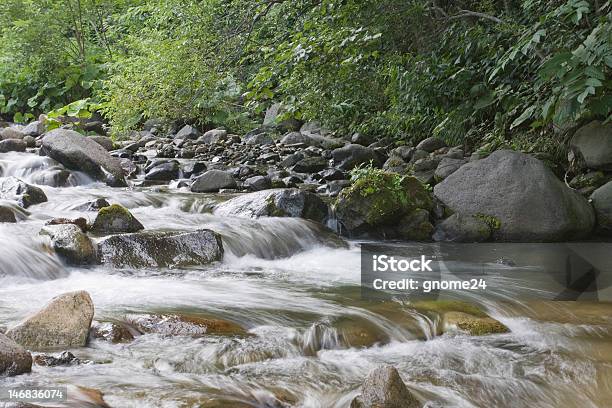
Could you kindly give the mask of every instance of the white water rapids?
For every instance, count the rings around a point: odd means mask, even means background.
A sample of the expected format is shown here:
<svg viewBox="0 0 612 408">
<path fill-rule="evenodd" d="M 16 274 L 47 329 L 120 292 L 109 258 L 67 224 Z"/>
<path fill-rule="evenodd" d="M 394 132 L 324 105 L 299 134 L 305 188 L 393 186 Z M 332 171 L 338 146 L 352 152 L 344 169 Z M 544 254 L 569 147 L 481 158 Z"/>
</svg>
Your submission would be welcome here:
<svg viewBox="0 0 612 408">
<path fill-rule="evenodd" d="M 67 291 L 87 290 L 95 303 L 95 320 L 120 319 L 129 312 L 199 312 L 238 323 L 253 335 L 242 337 L 207 336 L 200 338 L 146 334 L 127 344 L 112 344 L 94 339 L 87 347 L 70 350 L 78 357 L 95 363 L 63 367 L 33 367 L 33 374 L 0 379 L 0 386 L 72 384 L 99 389 L 111 407 L 282 407 L 348 407 L 367 373 L 381 363 L 394 364 L 411 390 L 431 407 L 612 407 L 612 306 L 606 302 L 558 302 L 530 300 L 537 294 L 547 298 L 546 285 L 533 289 L 530 268 L 507 266 L 490 270 L 490 292 L 464 296 L 479 304 L 511 329 L 511 333 L 477 337 L 456 333 L 436 336 L 430 321 L 403 301 L 378 302 L 361 299 L 359 242 L 351 242 L 348 248 L 341 247 L 319 226 L 300 219 L 245 219 L 216 217 L 209 212 L 223 196 L 198 194 L 170 188 L 113 189 L 89 180 L 86 176 L 72 171 L 70 187 L 56 188 L 43 185 L 58 163 L 28 153 L 0 154 L 0 176 L 15 176 L 42 187 L 50 201 L 30 207 L 17 224 L 0 224 L 0 326 L 9 327 L 41 308 L 50 298 Z M 150 230 L 190 230 L 207 227 L 222 234 L 226 253 L 222 263 L 183 270 L 117 270 L 102 266 L 87 268 L 65 267 L 55 255 L 45 250 L 38 233 L 46 221 L 54 217 L 71 218 L 82 216 L 92 221 L 96 213 L 73 210 L 79 205 L 99 197 L 125 206 Z M 372 347 L 354 347 L 341 340 L 340 331 L 357 327 L 382 340 Z M 405 243 L 401 247 L 417 255 L 431 246 Z"/>
</svg>

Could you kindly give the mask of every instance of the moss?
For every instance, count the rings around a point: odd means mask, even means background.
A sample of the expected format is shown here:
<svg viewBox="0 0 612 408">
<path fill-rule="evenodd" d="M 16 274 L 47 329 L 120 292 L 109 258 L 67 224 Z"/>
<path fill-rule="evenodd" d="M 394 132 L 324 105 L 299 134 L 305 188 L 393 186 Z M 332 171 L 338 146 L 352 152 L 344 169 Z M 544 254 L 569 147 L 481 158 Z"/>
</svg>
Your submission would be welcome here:
<svg viewBox="0 0 612 408">
<path fill-rule="evenodd" d="M 474 217 L 479 219 L 485 222 L 490 228 L 493 231 L 499 230 L 501 227 L 501 222 L 497 217 L 484 214 L 480 213 L 474 215 Z"/>
<path fill-rule="evenodd" d="M 98 216 L 103 217 L 114 217 L 118 216 L 131 218 L 132 214 L 123 206 L 116 204 L 114 204 L 109 206 L 101 208 L 98 213 Z"/>
<path fill-rule="evenodd" d="M 266 202 L 267 212 L 269 216 L 274 217 L 285 217 L 287 214 L 276 206 L 275 197 L 273 193 L 266 198 Z"/>
<path fill-rule="evenodd" d="M 508 328 L 500 322 L 490 317 L 477 317 L 470 314 L 459 312 L 449 312 L 444 314 L 444 321 L 445 325 L 455 326 L 461 330 L 466 332 L 474 336 L 479 336 L 493 334 L 505 333 L 510 332 Z"/>
<path fill-rule="evenodd" d="M 425 301 L 418 301 L 413 303 L 412 306 L 417 310 L 428 312 L 435 312 L 441 314 L 449 312 L 460 312 L 478 317 L 487 317 L 488 315 L 481 309 L 477 306 L 467 302 L 452 300 L 427 300 Z"/>
</svg>

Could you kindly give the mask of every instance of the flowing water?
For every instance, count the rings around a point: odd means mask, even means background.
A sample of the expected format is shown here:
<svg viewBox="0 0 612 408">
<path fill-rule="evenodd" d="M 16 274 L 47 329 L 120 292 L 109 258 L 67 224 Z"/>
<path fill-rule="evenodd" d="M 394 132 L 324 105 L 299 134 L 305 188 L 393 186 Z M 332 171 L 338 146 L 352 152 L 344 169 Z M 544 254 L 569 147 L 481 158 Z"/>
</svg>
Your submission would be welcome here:
<svg viewBox="0 0 612 408">
<path fill-rule="evenodd" d="M 348 407 L 368 371 L 382 363 L 395 365 L 412 391 L 432 407 L 612 407 L 612 305 L 600 299 L 607 297 L 605 277 L 600 277 L 598 292 L 590 292 L 591 300 L 578 302 L 552 301 L 559 294 L 546 276 L 539 274 L 539 247 L 553 260 L 562 257 L 560 247 L 491 245 L 483 253 L 515 257 L 512 262 L 472 262 L 461 246 L 442 250 L 432 244 L 396 244 L 405 253 L 419 255 L 426 253 L 444 257 L 448 269 L 485 269 L 489 287 L 485 292 L 437 293 L 439 297 L 463 298 L 478 304 L 511 329 L 511 333 L 477 337 L 456 333 L 437 334 L 436 321 L 412 308 L 408 297 L 382 301 L 362 299 L 360 289 L 360 242 L 343 246 L 320 226 L 299 219 L 245 219 L 217 217 L 211 212 L 216 202 L 227 198 L 220 195 L 198 195 L 170 187 L 112 189 L 72 171 L 68 187 L 56 188 L 44 185 L 58 165 L 51 160 L 29 154 L 0 154 L 1 176 L 13 175 L 43 188 L 50 201 L 23 211 L 17 224 L 0 224 L 0 326 L 10 327 L 45 304 L 51 298 L 66 291 L 85 290 L 91 294 L 96 310 L 95 320 L 121 319 L 128 313 L 192 313 L 233 321 L 249 331 L 247 336 L 207 336 L 200 338 L 146 334 L 127 344 L 115 344 L 93 339 L 87 347 L 70 350 L 79 358 L 93 363 L 63 367 L 33 367 L 33 374 L 1 379 L 2 385 L 47 385 L 70 384 L 100 389 L 112 407 L 278 407 Z M 226 253 L 222 262 L 203 267 L 161 270 L 117 270 L 101 266 L 86 268 L 65 267 L 45 246 L 38 233 L 46 221 L 55 217 L 72 218 L 82 216 L 92 221 L 95 215 L 74 208 L 99 196 L 127 207 L 150 230 L 190 230 L 208 227 L 222 234 Z M 355 330 L 374 340 L 364 348 L 349 334 Z"/>
</svg>

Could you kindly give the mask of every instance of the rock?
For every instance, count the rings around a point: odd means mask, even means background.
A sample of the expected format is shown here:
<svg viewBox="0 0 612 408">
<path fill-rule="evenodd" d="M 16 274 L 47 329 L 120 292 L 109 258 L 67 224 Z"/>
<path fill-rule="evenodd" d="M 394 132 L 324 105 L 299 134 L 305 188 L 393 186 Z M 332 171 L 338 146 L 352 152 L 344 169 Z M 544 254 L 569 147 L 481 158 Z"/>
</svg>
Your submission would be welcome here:
<svg viewBox="0 0 612 408">
<path fill-rule="evenodd" d="M 114 144 L 111 138 L 110 138 L 106 136 L 89 136 L 88 138 L 94 141 L 104 148 L 107 151 L 112 151 L 114 148 Z"/>
<path fill-rule="evenodd" d="M 206 144 L 214 144 L 226 139 L 228 132 L 224 129 L 214 129 L 209 131 L 208 131 L 201 137 L 198 140 Z"/>
<path fill-rule="evenodd" d="M 217 192 L 221 189 L 233 189 L 237 188 L 237 184 L 233 176 L 228 172 L 220 170 L 210 170 L 196 178 L 191 187 L 191 191 L 196 193 Z"/>
<path fill-rule="evenodd" d="M 484 317 L 474 316 L 466 313 L 458 312 L 449 312 L 444 313 L 443 326 L 445 332 L 451 329 L 458 329 L 467 333 L 473 336 L 478 336 L 494 334 L 506 333 L 509 331 L 507 327 L 500 322 L 490 317 Z"/>
<path fill-rule="evenodd" d="M 408 164 L 402 159 L 396 156 L 390 156 L 387 160 L 382 167 L 385 171 L 392 172 L 400 174 L 405 174 L 408 169 Z"/>
<path fill-rule="evenodd" d="M 27 149 L 28 148 L 32 148 L 36 147 L 36 140 L 34 137 L 30 136 L 25 136 L 23 139 L 23 140 L 26 144 Z"/>
<path fill-rule="evenodd" d="M 376 138 L 371 135 L 366 135 L 359 133 L 355 133 L 351 138 L 351 142 L 354 144 L 358 144 L 360 145 L 367 146 L 375 142 Z"/>
<path fill-rule="evenodd" d="M 200 132 L 194 127 L 190 125 L 186 125 L 178 131 L 174 137 L 176 139 L 188 139 L 195 140 L 199 138 L 200 136 Z"/>
<path fill-rule="evenodd" d="M 304 134 L 311 135 L 315 134 L 323 136 L 327 135 L 331 133 L 330 131 L 322 127 L 320 123 L 315 121 L 310 121 L 312 122 L 307 122 L 302 125 L 299 131 Z"/>
<path fill-rule="evenodd" d="M 20 131 L 26 136 L 37 137 L 41 135 L 45 132 L 46 128 L 46 127 L 43 121 L 37 120 L 31 122 Z"/>
<path fill-rule="evenodd" d="M 346 180 L 346 174 L 340 170 L 333 168 L 329 168 L 331 169 L 324 170 L 319 173 L 322 179 L 328 181 Z"/>
<path fill-rule="evenodd" d="M 351 233 L 366 233 L 377 227 L 393 225 L 401 218 L 419 208 L 426 209 L 432 208 L 431 198 L 429 193 L 418 180 L 413 177 L 402 177 L 393 173 L 382 173 L 378 176 L 363 178 L 353 183 L 351 187 L 344 190 L 338 197 L 335 204 L 336 215 L 340 223 Z"/>
<path fill-rule="evenodd" d="M 576 189 L 582 194 L 588 193 L 588 195 L 592 194 L 595 190 L 603 185 L 610 180 L 607 178 L 603 171 L 592 171 L 585 174 L 579 174 L 572 179 L 569 184 L 570 187 Z"/>
<path fill-rule="evenodd" d="M 11 207 L 9 206 L 0 205 L 0 223 L 16 223 L 17 221 L 15 214 L 15 213 Z"/>
<path fill-rule="evenodd" d="M 149 181 L 170 181 L 179 178 L 180 174 L 180 167 L 178 162 L 174 160 L 156 165 L 148 170 L 144 178 Z"/>
<path fill-rule="evenodd" d="M 430 170 L 434 170 L 438 167 L 442 160 L 442 157 L 438 156 L 434 156 L 432 157 L 428 157 L 416 160 L 412 165 L 414 172 L 421 172 Z"/>
<path fill-rule="evenodd" d="M 127 317 L 127 323 L 138 330 L 141 334 L 154 333 L 167 336 L 185 336 L 200 337 L 206 335 L 246 335 L 246 331 L 235 323 L 224 320 L 204 317 L 193 315 L 161 314 L 152 314 L 148 315 L 132 315 Z"/>
<path fill-rule="evenodd" d="M 357 144 L 350 144 L 343 147 L 333 150 L 332 153 L 334 164 L 343 170 L 351 170 L 359 165 L 372 162 L 375 167 L 380 167 L 381 163 L 378 156 L 374 150 Z"/>
<path fill-rule="evenodd" d="M 452 215 L 437 225 L 433 237 L 434 241 L 457 242 L 483 242 L 488 240 L 491 235 L 491 227 L 482 219 L 477 216 L 471 215 L 466 215 L 457 213 Z"/>
<path fill-rule="evenodd" d="M 75 219 L 61 218 L 55 218 L 51 220 L 46 222 L 45 225 L 49 226 L 62 225 L 74 225 L 78 227 L 83 233 L 87 232 L 88 228 L 87 221 L 84 217 L 80 217 Z"/>
<path fill-rule="evenodd" d="M 102 323 L 94 322 L 90 331 L 90 338 L 100 339 L 114 344 L 121 343 L 127 343 L 134 340 L 134 329 L 125 324 L 112 322 L 106 322 Z"/>
<path fill-rule="evenodd" d="M 41 354 L 34 356 L 33 361 L 35 365 L 42 366 L 46 366 L 50 367 L 63 366 L 78 365 L 83 362 L 75 356 L 70 351 L 65 351 L 57 356 L 49 355 L 45 354 Z"/>
<path fill-rule="evenodd" d="M 601 121 L 593 121 L 577 130 L 571 140 L 570 145 L 571 150 L 579 162 L 583 162 L 588 168 L 612 171 L 612 123 L 603 124 Z"/>
<path fill-rule="evenodd" d="M 244 139 L 245 143 L 248 145 L 267 145 L 274 144 L 274 141 L 270 135 L 266 133 L 259 133 L 255 134 L 247 134 Z"/>
<path fill-rule="evenodd" d="M 92 132 L 97 134 L 100 135 L 106 136 L 107 132 L 107 130 L 106 130 L 103 122 L 96 120 L 90 121 L 92 120 L 88 121 L 87 121 L 81 125 L 84 131 L 87 132 Z"/>
<path fill-rule="evenodd" d="M 294 165 L 293 170 L 298 173 L 314 173 L 323 170 L 328 167 L 328 162 L 322 157 L 305 157 L 299 161 Z"/>
<path fill-rule="evenodd" d="M 58 256 L 60 256 L 68 265 L 84 265 L 96 263 L 96 250 L 90 238 L 85 234 L 81 230 L 78 226 L 71 224 L 66 224 L 62 225 L 53 225 L 45 226 L 39 234 L 49 236 L 51 241 L 51 245 Z"/>
<path fill-rule="evenodd" d="M 41 152 L 63 164 L 66 168 L 76 170 L 82 171 L 98 180 L 103 181 L 111 187 L 127 187 L 120 161 L 116 158 L 112 157 L 105 149 L 96 142 L 73 131 L 62 129 L 56 129 L 49 132 L 43 137 L 42 142 Z"/>
<path fill-rule="evenodd" d="M 101 208 L 108 207 L 111 205 L 106 199 L 102 198 L 99 198 L 94 200 L 86 202 L 82 204 L 72 207 L 72 210 L 81 211 L 97 211 L 101 209 Z"/>
<path fill-rule="evenodd" d="M 128 233 L 136 232 L 145 228 L 126 208 L 116 204 L 114 204 L 108 207 L 101 208 L 91 228 L 91 231 L 97 234 L 105 234 Z"/>
<path fill-rule="evenodd" d="M 98 245 L 98 251 L 101 261 L 106 264 L 110 264 L 116 267 L 131 267 L 135 268 L 150 267 L 179 267 L 205 265 L 222 259 L 223 253 L 223 248 L 220 236 L 211 230 L 198 230 L 191 232 L 145 232 L 112 236 L 101 241 Z"/>
<path fill-rule="evenodd" d="M 18 344 L 0 332 L 0 377 L 13 376 L 31 372 L 32 360 L 31 354 Z"/>
<path fill-rule="evenodd" d="M 459 159 L 444 157 L 440 162 L 436 168 L 434 174 L 435 180 L 439 182 L 439 181 L 443 180 L 450 175 L 460 168 L 462 165 L 466 164 L 467 161 L 463 159 Z"/>
<path fill-rule="evenodd" d="M 434 228 L 429 219 L 429 213 L 427 210 L 419 208 L 412 212 L 403 216 L 397 223 L 397 225 L 393 228 L 394 230 L 392 235 L 398 239 L 413 241 L 430 241 L 432 234 Z"/>
<path fill-rule="evenodd" d="M 183 172 L 184 177 L 189 178 L 200 174 L 207 170 L 207 167 L 205 162 L 199 161 L 188 161 L 190 162 L 185 163 L 182 170 Z"/>
<path fill-rule="evenodd" d="M 289 155 L 279 163 L 280 166 L 286 168 L 294 166 L 297 163 L 305 157 L 303 153 L 299 152 Z"/>
<path fill-rule="evenodd" d="M 597 222 L 597 227 L 599 232 L 609 235 L 612 234 L 612 181 L 611 181 L 594 191 L 594 192 L 591 196 L 591 200 L 595 209 Z"/>
<path fill-rule="evenodd" d="M 12 200 L 17 202 L 21 207 L 26 208 L 30 207 L 32 205 L 39 204 L 47 201 L 47 198 L 42 189 L 28 184 L 17 178 L 11 176 L 9 177 L 0 178 L 0 199 Z"/>
<path fill-rule="evenodd" d="M 16 129 L 11 127 L 6 127 L 8 128 L 1 129 L 0 132 L 0 140 L 15 139 L 20 139 L 20 140 L 24 138 L 25 134 L 20 131 Z"/>
<path fill-rule="evenodd" d="M 500 241 L 560 241 L 581 239 L 586 237 L 592 232 L 595 220 L 593 209 L 584 198 L 561 182 L 541 161 L 522 153 L 506 150 L 493 152 L 488 158 L 466 164 L 448 177 L 434 188 L 434 196 L 453 212 L 471 215 L 477 215 L 497 226 L 493 233 L 493 239 Z"/>
<path fill-rule="evenodd" d="M 285 145 L 303 144 L 307 146 L 314 145 L 313 141 L 310 137 L 299 132 L 290 132 L 281 138 L 281 143 Z"/>
<path fill-rule="evenodd" d="M 361 387 L 361 394 L 352 401 L 350 408 L 419 408 L 423 406 L 414 395 L 407 389 L 398 372 L 394 367 L 387 365 L 380 366 L 370 372 Z"/>
<path fill-rule="evenodd" d="M 8 139 L 0 141 L 0 153 L 15 152 L 25 152 L 27 145 L 25 141 L 18 139 Z"/>
<path fill-rule="evenodd" d="M 326 204 L 315 194 L 295 189 L 274 189 L 246 194 L 231 199 L 217 206 L 215 210 L 215 215 L 226 216 L 232 216 L 256 218 L 261 216 L 284 217 L 299 217 L 320 222 L 324 222 L 328 214 L 328 209 Z"/>
<path fill-rule="evenodd" d="M 416 147 L 416 149 L 422 150 L 428 153 L 430 153 L 447 146 L 443 140 L 436 137 L 429 137 L 420 142 Z"/>
<path fill-rule="evenodd" d="M 89 330 L 94 313 L 94 307 L 90 295 L 84 291 L 65 293 L 54 298 L 40 311 L 17 326 L 7 331 L 6 335 L 24 347 L 35 350 L 51 348 L 65 348 L 86 346 Z"/>
<path fill-rule="evenodd" d="M 265 176 L 252 176 L 254 177 L 247 178 L 244 182 L 244 187 L 250 191 L 257 191 L 266 190 L 272 188 L 272 183 L 269 177 Z"/>
</svg>

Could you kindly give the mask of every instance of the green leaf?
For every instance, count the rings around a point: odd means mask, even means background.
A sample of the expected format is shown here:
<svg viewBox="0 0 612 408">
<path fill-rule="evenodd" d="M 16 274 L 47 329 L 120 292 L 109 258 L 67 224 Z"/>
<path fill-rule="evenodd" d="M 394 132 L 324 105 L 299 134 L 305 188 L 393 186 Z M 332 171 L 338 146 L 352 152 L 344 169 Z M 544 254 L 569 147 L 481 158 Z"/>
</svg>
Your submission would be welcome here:
<svg viewBox="0 0 612 408">
<path fill-rule="evenodd" d="M 531 118 L 536 108 L 536 106 L 530 106 L 518 117 L 512 123 L 510 128 L 511 130 L 522 124 L 522 123 Z"/>
</svg>

